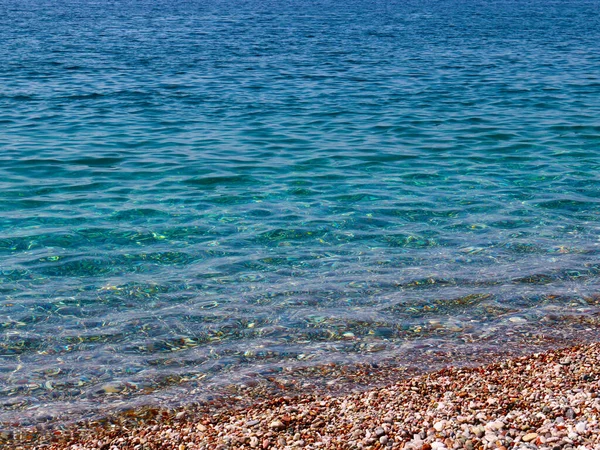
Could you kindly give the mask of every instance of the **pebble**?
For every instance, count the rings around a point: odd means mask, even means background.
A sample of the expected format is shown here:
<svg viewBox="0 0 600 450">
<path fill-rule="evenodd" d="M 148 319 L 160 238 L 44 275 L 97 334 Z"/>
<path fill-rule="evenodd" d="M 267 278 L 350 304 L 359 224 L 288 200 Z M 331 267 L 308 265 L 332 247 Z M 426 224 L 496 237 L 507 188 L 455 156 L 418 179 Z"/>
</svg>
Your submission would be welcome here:
<svg viewBox="0 0 600 450">
<path fill-rule="evenodd" d="M 272 430 L 278 431 L 282 430 L 286 427 L 285 426 L 280 420 L 274 420 L 269 424 L 269 428 L 274 429 Z"/>
<path fill-rule="evenodd" d="M 100 389 L 106 393 L 117 393 L 121 391 L 122 387 L 116 383 L 109 383 L 102 386 Z"/>
<path fill-rule="evenodd" d="M 485 433 L 484 439 L 488 441 L 490 443 L 495 443 L 498 439 L 497 435 L 492 433 L 487 433 L 486 435 Z"/>
<path fill-rule="evenodd" d="M 536 433 L 528 433 L 523 436 L 522 439 L 525 442 L 529 442 L 533 440 L 538 437 L 538 434 Z"/>
<path fill-rule="evenodd" d="M 509 318 L 509 321 L 516 323 L 524 323 L 528 320 L 522 317 L 516 316 L 514 317 Z"/>
</svg>

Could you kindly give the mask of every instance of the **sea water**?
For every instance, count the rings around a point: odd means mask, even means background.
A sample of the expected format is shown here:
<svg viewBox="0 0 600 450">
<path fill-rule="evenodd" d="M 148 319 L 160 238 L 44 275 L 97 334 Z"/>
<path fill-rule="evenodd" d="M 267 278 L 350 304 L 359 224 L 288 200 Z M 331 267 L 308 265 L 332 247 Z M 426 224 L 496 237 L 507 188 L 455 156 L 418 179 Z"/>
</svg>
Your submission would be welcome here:
<svg viewBox="0 0 600 450">
<path fill-rule="evenodd" d="M 2 0 L 0 8 L 0 423 L 93 417 L 100 409 L 162 399 L 172 386 L 204 392 L 252 373 L 335 362 L 348 364 L 401 356 L 398 363 L 410 365 L 426 352 L 469 355 L 546 347 L 596 338 L 600 316 L 600 5 L 594 0 L 241 1 L 85 0 L 74 1 Z"/>
</svg>

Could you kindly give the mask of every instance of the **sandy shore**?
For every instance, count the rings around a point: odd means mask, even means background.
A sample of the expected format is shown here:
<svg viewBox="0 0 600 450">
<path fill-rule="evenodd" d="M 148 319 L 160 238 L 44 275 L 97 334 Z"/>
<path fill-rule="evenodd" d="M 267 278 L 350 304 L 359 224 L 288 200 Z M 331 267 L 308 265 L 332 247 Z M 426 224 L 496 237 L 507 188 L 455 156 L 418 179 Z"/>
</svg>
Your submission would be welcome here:
<svg viewBox="0 0 600 450">
<path fill-rule="evenodd" d="M 418 449 L 422 450 L 445 449 L 529 448 L 534 449 L 600 449 L 600 343 L 541 353 L 474 368 L 448 368 L 429 374 L 399 380 L 385 387 L 340 396 L 306 395 L 261 399 L 250 405 L 236 405 L 232 403 L 225 407 L 155 412 L 138 424 L 130 421 L 56 431 L 44 436 L 5 433 L 2 437 L 4 448 L 134 450 L 161 449 L 191 450 L 196 449 L 358 449 L 363 448 Z"/>
</svg>

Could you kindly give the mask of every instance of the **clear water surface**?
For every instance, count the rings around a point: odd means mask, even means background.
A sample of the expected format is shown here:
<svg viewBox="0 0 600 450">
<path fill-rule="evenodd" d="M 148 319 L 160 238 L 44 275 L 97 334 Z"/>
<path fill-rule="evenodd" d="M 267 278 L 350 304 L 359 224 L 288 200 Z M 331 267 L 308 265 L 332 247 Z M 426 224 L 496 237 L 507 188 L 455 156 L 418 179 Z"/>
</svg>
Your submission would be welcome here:
<svg viewBox="0 0 600 450">
<path fill-rule="evenodd" d="M 400 355 L 407 365 L 425 351 L 489 352 L 579 340 L 596 333 L 600 309 L 600 4 L 594 0 L 292 1 L 5 0 L 0 5 L 0 422 L 34 423 L 69 413 L 70 418 L 98 413 L 100 407 L 157 399 L 173 385 L 210 391 L 211 383 L 239 382 L 246 374 L 275 367 L 369 360 Z"/>
</svg>

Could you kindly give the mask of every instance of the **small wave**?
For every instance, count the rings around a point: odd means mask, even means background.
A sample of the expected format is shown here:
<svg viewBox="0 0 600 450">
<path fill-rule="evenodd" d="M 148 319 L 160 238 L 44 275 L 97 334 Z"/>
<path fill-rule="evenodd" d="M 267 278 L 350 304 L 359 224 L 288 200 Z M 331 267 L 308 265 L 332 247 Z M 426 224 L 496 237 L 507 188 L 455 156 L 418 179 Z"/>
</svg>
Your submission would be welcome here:
<svg viewBox="0 0 600 450">
<path fill-rule="evenodd" d="M 96 158 L 84 158 L 74 159 L 66 161 L 66 163 L 71 164 L 84 165 L 92 167 L 111 167 L 119 164 L 124 161 L 124 158 L 118 157 L 98 157 Z"/>
<path fill-rule="evenodd" d="M 258 182 L 253 177 L 240 175 L 234 175 L 230 176 L 211 176 L 198 178 L 198 177 L 185 180 L 184 183 L 191 186 L 194 186 L 210 188 L 220 186 L 234 186 L 240 184 L 250 184 Z"/>
</svg>

